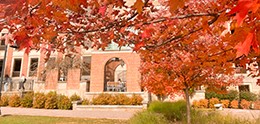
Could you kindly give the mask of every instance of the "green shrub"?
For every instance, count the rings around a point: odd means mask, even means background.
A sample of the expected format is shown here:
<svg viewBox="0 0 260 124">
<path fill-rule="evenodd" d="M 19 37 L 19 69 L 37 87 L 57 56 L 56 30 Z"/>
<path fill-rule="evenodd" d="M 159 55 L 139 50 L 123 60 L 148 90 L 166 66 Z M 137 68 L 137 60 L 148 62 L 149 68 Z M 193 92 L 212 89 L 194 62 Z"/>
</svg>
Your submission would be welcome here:
<svg viewBox="0 0 260 124">
<path fill-rule="evenodd" d="M 130 105 L 142 105 L 143 98 L 142 97 L 142 96 L 134 94 L 133 94 L 131 98 L 130 99 Z"/>
<path fill-rule="evenodd" d="M 213 92 L 206 91 L 205 93 L 205 97 L 206 99 L 217 98 L 219 97 L 217 93 Z"/>
<path fill-rule="evenodd" d="M 97 105 L 112 105 L 116 104 L 116 102 L 115 97 L 110 94 L 104 93 L 103 93 L 99 95 L 98 96 L 93 98 L 92 100 L 92 104 Z"/>
<path fill-rule="evenodd" d="M 57 107 L 57 103 L 58 99 L 57 101 L 57 96 L 56 92 L 51 92 L 53 91 L 49 92 L 46 96 L 46 99 L 44 108 L 49 109 L 56 109 Z"/>
<path fill-rule="evenodd" d="M 46 99 L 46 97 L 44 93 L 35 93 L 34 96 L 33 104 L 33 108 L 44 108 Z"/>
<path fill-rule="evenodd" d="M 8 106 L 9 98 L 8 96 L 4 95 L 2 96 L 1 97 L 0 106 Z"/>
<path fill-rule="evenodd" d="M 161 114 L 148 111 L 143 111 L 145 112 L 140 112 L 136 113 L 133 117 L 129 119 L 129 123 L 132 124 L 167 124 L 169 123 L 165 117 L 163 117 L 165 116 Z"/>
<path fill-rule="evenodd" d="M 70 97 L 71 102 L 72 101 L 77 101 L 81 100 L 81 97 L 75 93 Z"/>
<path fill-rule="evenodd" d="M 206 91 L 205 96 L 206 99 L 217 98 L 220 100 L 222 100 L 227 99 L 231 101 L 239 98 L 239 94 L 238 91 L 234 90 L 231 90 L 226 93 L 220 94 L 221 93 L 211 92 Z"/>
<path fill-rule="evenodd" d="M 131 99 L 124 94 L 116 94 L 115 97 L 117 106 L 118 105 L 128 105 L 131 103 L 129 102 L 130 100 Z"/>
<path fill-rule="evenodd" d="M 242 91 L 242 93 L 241 91 L 239 95 L 241 100 L 244 99 L 248 101 L 256 101 L 257 99 L 257 95 L 253 93 L 245 91 Z"/>
<path fill-rule="evenodd" d="M 8 101 L 9 106 L 14 107 L 19 107 L 20 105 L 20 97 L 16 94 L 12 95 L 9 99 L 9 103 Z"/>
<path fill-rule="evenodd" d="M 84 105 L 89 105 L 90 103 L 91 102 L 87 99 L 83 99 L 81 104 Z"/>
<path fill-rule="evenodd" d="M 229 101 L 236 100 L 239 98 L 239 92 L 235 90 L 230 90 L 230 92 L 229 90 L 227 94 L 223 94 L 223 96 L 221 100 L 226 99 L 231 100 Z"/>
<path fill-rule="evenodd" d="M 186 115 L 186 102 L 183 100 L 179 100 L 181 101 L 171 102 L 164 102 L 156 101 L 151 103 L 148 108 L 149 111 L 163 114 L 168 120 L 175 121 L 182 120 Z"/>
<path fill-rule="evenodd" d="M 33 101 L 34 93 L 33 92 L 29 92 L 25 94 L 23 98 L 21 98 L 21 105 L 22 107 L 26 107 L 29 108 L 33 106 Z"/>
<path fill-rule="evenodd" d="M 67 96 L 63 95 L 59 95 L 58 98 L 57 106 L 59 110 L 60 109 L 68 110 L 72 108 L 72 104 L 71 101 Z"/>
</svg>

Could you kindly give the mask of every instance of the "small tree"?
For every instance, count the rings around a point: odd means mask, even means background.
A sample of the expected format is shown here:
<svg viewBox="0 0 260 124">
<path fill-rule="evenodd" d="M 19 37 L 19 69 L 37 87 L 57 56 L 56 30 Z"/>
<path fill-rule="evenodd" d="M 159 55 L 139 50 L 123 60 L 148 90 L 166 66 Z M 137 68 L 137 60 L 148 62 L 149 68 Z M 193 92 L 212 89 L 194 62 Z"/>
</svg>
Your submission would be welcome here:
<svg viewBox="0 0 260 124">
<path fill-rule="evenodd" d="M 201 37 L 193 41 L 187 40 L 185 40 L 181 43 L 173 43 L 168 46 L 163 46 L 163 48 L 153 49 L 154 51 L 149 50 L 145 50 L 141 51 L 142 59 L 142 68 L 140 69 L 143 77 L 142 82 L 143 86 L 150 92 L 157 94 L 167 94 L 173 96 L 176 94 L 184 94 L 187 104 L 187 118 L 190 123 L 190 98 L 193 94 L 196 88 L 203 86 L 210 90 L 219 91 L 226 91 L 226 86 L 235 85 L 241 81 L 240 78 L 235 78 L 232 63 L 235 59 L 235 55 L 232 50 L 223 51 L 219 51 L 212 45 L 219 43 L 212 37 Z M 218 46 L 224 48 L 229 47 L 228 44 L 221 44 L 224 46 Z M 189 37 L 193 37 L 192 35 Z"/>
</svg>

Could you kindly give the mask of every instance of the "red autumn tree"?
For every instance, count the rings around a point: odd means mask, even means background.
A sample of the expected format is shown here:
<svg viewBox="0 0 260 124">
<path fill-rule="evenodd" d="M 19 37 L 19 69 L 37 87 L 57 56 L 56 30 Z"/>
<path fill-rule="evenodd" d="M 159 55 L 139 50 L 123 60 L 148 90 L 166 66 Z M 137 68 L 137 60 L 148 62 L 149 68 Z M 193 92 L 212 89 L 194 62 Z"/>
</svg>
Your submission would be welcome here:
<svg viewBox="0 0 260 124">
<path fill-rule="evenodd" d="M 145 50 L 141 51 L 142 59 L 141 73 L 143 78 L 142 79 L 142 85 L 150 92 L 157 95 L 162 96 L 169 95 L 174 97 L 177 94 L 183 94 L 186 99 L 187 107 L 187 118 L 190 123 L 190 99 L 197 88 L 203 86 L 210 90 L 217 91 L 225 91 L 227 86 L 238 85 L 242 81 L 240 77 L 234 77 L 235 72 L 233 66 L 234 61 L 236 61 L 234 51 L 230 47 L 228 42 L 224 42 L 217 40 L 217 38 L 213 36 L 210 37 L 206 36 L 200 36 L 197 40 L 192 39 L 193 35 L 191 35 L 191 42 L 190 39 L 185 39 L 180 43 L 173 43 L 157 48 L 152 51 Z M 217 49 L 220 47 L 221 49 Z M 164 51 L 160 50 L 163 49 Z"/>
<path fill-rule="evenodd" d="M 183 38 L 198 31 L 205 30 L 205 34 L 210 33 L 206 31 L 211 27 L 219 26 L 219 29 L 212 34 L 220 34 L 227 28 L 222 25 L 215 25 L 217 23 L 222 23 L 230 21 L 235 24 L 231 29 L 235 31 L 234 35 L 227 34 L 225 41 L 236 42 L 237 56 L 248 55 L 251 48 L 258 53 L 259 31 L 259 0 L 208 0 L 204 1 L 182 0 L 160 0 L 156 1 L 146 0 L 137 0 L 133 1 L 129 0 L 69 0 L 65 1 L 59 0 L 4 0 L 0 2 L 1 14 L 3 18 L 1 21 L 3 27 L 8 28 L 13 35 L 14 40 L 19 44 L 21 49 L 26 48 L 28 53 L 30 49 L 37 49 L 41 46 L 38 44 L 45 44 L 49 51 L 58 50 L 63 52 L 70 45 L 82 45 L 88 48 L 87 42 L 93 42 L 93 47 L 104 48 L 112 41 L 119 44 L 121 46 L 133 44 L 136 51 L 143 47 L 149 47 L 165 45 L 171 42 L 176 42 Z M 66 41 L 57 40 L 60 34 L 66 37 Z"/>
<path fill-rule="evenodd" d="M 121 46 L 127 45 L 132 46 L 134 51 L 144 50 L 148 53 L 143 54 L 146 62 L 149 62 L 149 56 L 150 52 L 154 54 L 154 58 L 162 58 L 163 54 L 155 54 L 157 52 L 162 53 L 171 51 L 173 55 L 165 58 L 170 59 L 181 58 L 186 55 L 190 60 L 186 62 L 191 68 L 200 67 L 197 61 L 204 63 L 207 56 L 195 53 L 189 50 L 191 48 L 198 50 L 209 49 L 211 54 L 203 52 L 205 54 L 212 56 L 213 60 L 218 62 L 211 62 L 221 67 L 228 67 L 221 65 L 238 58 L 246 58 L 242 56 L 259 60 L 259 54 L 260 28 L 259 23 L 260 17 L 259 4 L 259 0 L 162 0 L 136 0 L 131 2 L 131 0 L 41 0 L 1 0 L 0 7 L 2 17 L 1 22 L 1 27 L 9 29 L 13 39 L 20 47 L 20 49 L 26 49 L 27 54 L 32 49 L 45 49 L 48 55 L 52 51 L 75 51 L 74 46 L 84 46 L 87 50 L 91 41 L 93 47 L 104 49 L 109 43 L 114 42 Z M 210 37 L 219 42 L 207 43 L 200 45 L 195 44 L 201 38 L 198 36 Z M 233 51 L 236 55 L 230 58 L 224 56 L 227 50 L 229 52 Z M 190 77 L 194 74 L 186 66 L 180 65 L 187 72 Z M 187 62 L 194 61 L 194 67 Z M 166 66 L 163 62 L 159 61 L 161 66 Z M 214 69 L 212 73 L 220 73 Z M 201 82 L 193 83 L 199 86 Z M 168 62 L 169 66 L 175 66 Z M 180 85 L 178 89 L 183 89 Z M 202 68 L 207 70 L 206 66 Z M 178 61 L 185 61 L 181 59 Z"/>
</svg>

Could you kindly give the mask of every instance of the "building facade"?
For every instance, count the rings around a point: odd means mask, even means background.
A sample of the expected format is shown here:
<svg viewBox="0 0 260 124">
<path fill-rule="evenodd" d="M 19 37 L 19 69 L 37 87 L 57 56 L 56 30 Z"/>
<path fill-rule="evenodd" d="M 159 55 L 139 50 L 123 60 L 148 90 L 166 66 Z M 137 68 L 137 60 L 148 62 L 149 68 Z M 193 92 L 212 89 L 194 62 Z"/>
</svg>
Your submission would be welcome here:
<svg viewBox="0 0 260 124">
<path fill-rule="evenodd" d="M 60 52 L 53 52 L 49 57 L 48 61 L 46 62 L 45 52 L 41 50 L 37 51 L 33 50 L 27 55 L 23 50 L 20 51 L 7 45 L 7 50 L 6 48 L 6 43 L 5 34 L 9 34 L 7 30 L 2 30 L 0 37 L 1 41 L 0 48 L 0 69 L 4 69 L 4 75 L 9 75 L 12 79 L 12 83 L 9 87 L 8 91 L 18 91 L 20 78 L 23 74 L 27 79 L 25 86 L 25 90 L 32 90 L 35 92 L 44 92 L 55 91 L 60 94 L 70 96 L 76 93 L 77 94 L 84 98 L 90 98 L 97 94 L 105 92 L 110 93 L 123 93 L 127 95 L 138 94 L 144 95 L 145 94 L 142 90 L 140 84 L 141 76 L 138 70 L 140 65 L 140 56 L 136 53 L 132 52 L 132 49 L 128 47 L 123 47 L 119 49 L 117 45 L 112 43 L 104 50 L 91 49 L 87 50 L 80 47 L 77 48 L 77 54 L 74 53 L 70 54 L 64 54 Z M 246 68 L 237 67 L 237 75 L 242 75 L 245 77 L 242 85 L 229 88 L 241 91 L 250 91 L 259 94 L 260 87 L 257 83 L 259 79 L 246 76 L 250 73 L 245 69 L 253 66 L 248 64 Z M 193 99 L 199 99 L 204 98 L 204 90 L 199 89 Z M 5 66 L 3 66 L 5 52 L 6 54 Z M 256 73 L 259 73 L 257 69 Z"/>
<path fill-rule="evenodd" d="M 4 68 L 4 75 L 9 75 L 12 79 L 12 86 L 10 86 L 8 90 L 17 91 L 19 87 L 19 81 L 22 75 L 26 76 L 25 90 L 32 90 L 35 92 L 44 92 L 55 91 L 58 93 L 70 96 L 75 93 L 85 98 L 88 94 L 92 94 L 106 92 L 112 93 L 114 92 L 129 93 L 142 94 L 140 84 L 140 74 L 138 70 L 140 65 L 140 58 L 138 54 L 133 52 L 129 47 L 123 47 L 119 49 L 115 44 L 110 44 L 106 50 L 89 49 L 89 50 L 79 47 L 77 48 L 77 53 L 68 54 L 64 54 L 60 52 L 52 52 L 47 62 L 45 52 L 42 50 L 37 51 L 33 49 L 28 55 L 22 50 L 20 51 L 7 45 L 7 49 L 5 51 L 6 42 L 4 36 L 9 32 L 5 30 L 1 32 L 0 59 L 0 69 Z M 5 65 L 3 68 L 4 56 L 6 51 L 6 56 Z"/>
</svg>

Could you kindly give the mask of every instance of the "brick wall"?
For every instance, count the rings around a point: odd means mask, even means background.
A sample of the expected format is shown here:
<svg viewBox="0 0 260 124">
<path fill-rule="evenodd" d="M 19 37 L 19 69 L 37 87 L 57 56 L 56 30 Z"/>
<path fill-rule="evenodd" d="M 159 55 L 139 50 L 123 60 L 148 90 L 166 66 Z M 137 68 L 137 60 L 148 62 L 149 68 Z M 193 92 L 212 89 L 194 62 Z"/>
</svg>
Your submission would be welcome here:
<svg viewBox="0 0 260 124">
<path fill-rule="evenodd" d="M 47 74 L 46 75 L 46 79 L 45 84 L 46 82 L 45 89 L 48 90 L 53 90 L 57 89 L 58 77 L 58 70 L 57 69 L 53 69 L 51 70 L 50 70 L 46 72 Z"/>
<path fill-rule="evenodd" d="M 22 74 L 20 75 L 24 75 L 25 77 L 29 76 L 27 74 L 29 62 L 28 64 L 29 60 L 29 58 L 28 54 L 25 53 L 23 56 L 21 68 L 21 72 Z"/>
<path fill-rule="evenodd" d="M 39 64 L 38 65 L 37 72 L 37 76 L 38 80 L 43 80 L 43 77 L 42 72 L 44 69 L 45 64 L 45 60 L 44 59 L 45 55 L 43 51 L 44 50 L 40 50 Z"/>
<path fill-rule="evenodd" d="M 78 68 L 73 68 L 68 70 L 67 81 L 67 89 L 79 89 L 80 85 L 80 75 L 81 77 L 80 73 L 80 69 Z"/>
<path fill-rule="evenodd" d="M 103 92 L 104 90 L 104 72 L 105 66 L 108 60 L 115 57 L 120 58 L 125 62 L 127 70 L 126 75 L 127 83 L 126 81 L 127 88 L 127 92 L 139 92 L 141 91 L 139 83 L 140 83 L 140 74 L 138 70 L 138 69 L 140 65 L 140 58 L 138 54 L 130 52 L 123 52 L 125 53 L 119 52 L 102 52 L 102 54 L 100 53 L 92 54 L 91 67 L 91 75 L 90 88 L 90 92 Z"/>
<path fill-rule="evenodd" d="M 11 63 L 12 65 L 13 52 L 13 48 L 8 47 L 6 59 L 5 68 L 5 74 L 9 74 L 7 75 L 11 76 L 11 65 L 12 67 Z"/>
</svg>

